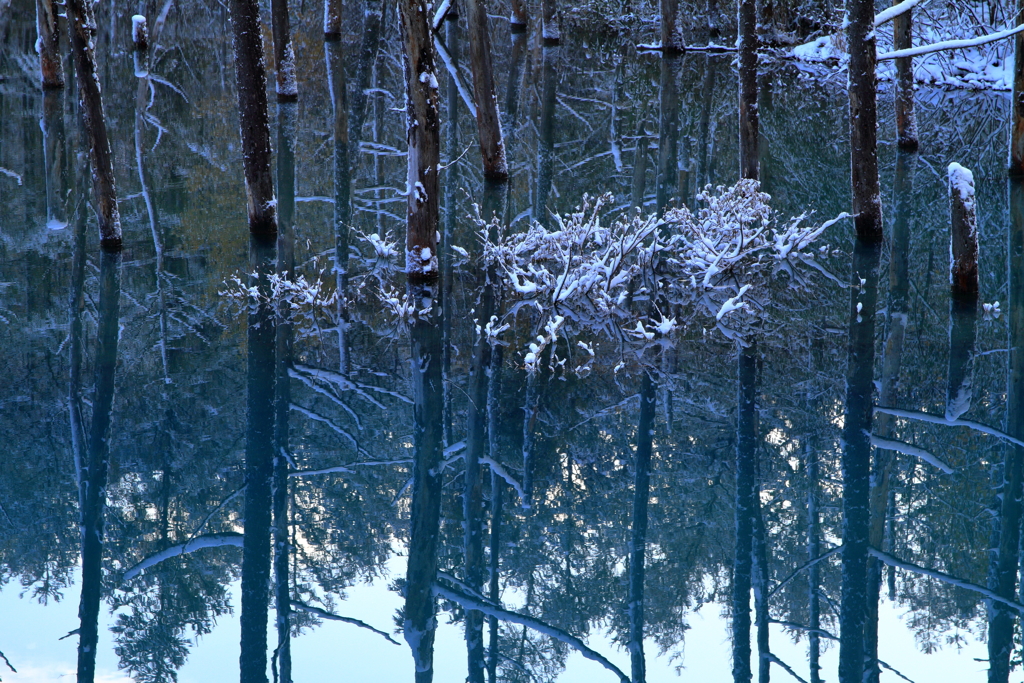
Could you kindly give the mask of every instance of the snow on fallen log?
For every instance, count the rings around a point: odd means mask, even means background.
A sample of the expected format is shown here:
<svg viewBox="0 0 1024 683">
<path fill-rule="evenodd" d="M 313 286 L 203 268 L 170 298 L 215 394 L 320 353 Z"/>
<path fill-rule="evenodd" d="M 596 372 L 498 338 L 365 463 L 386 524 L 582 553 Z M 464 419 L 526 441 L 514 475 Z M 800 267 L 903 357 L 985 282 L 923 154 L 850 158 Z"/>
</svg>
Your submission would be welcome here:
<svg viewBox="0 0 1024 683">
<path fill-rule="evenodd" d="M 888 439 L 872 434 L 870 435 L 871 445 L 877 448 L 899 452 L 908 455 L 917 457 L 947 474 L 952 474 L 955 470 L 927 451 L 923 449 L 901 441 Z"/>
<path fill-rule="evenodd" d="M 928 569 L 907 561 L 902 560 L 870 546 L 868 553 L 886 564 L 938 580 L 942 582 L 981 594 L 987 598 L 1005 605 L 1024 615 L 1024 605 L 1007 598 L 1002 597 L 989 589 L 937 570 Z"/>
<path fill-rule="evenodd" d="M 514 623 L 530 628 L 575 648 L 586 658 L 599 663 L 617 675 L 621 683 L 630 683 L 630 678 L 605 657 L 589 647 L 580 639 L 561 629 L 536 618 L 503 609 L 489 602 L 483 601 L 435 582 L 433 589 L 435 595 L 456 603 L 467 609 L 471 609 L 507 622 Z"/>
<path fill-rule="evenodd" d="M 991 435 L 1019 446 L 1024 447 L 1024 441 L 1011 436 L 993 427 L 975 421 L 960 419 L 948 420 L 944 417 L 920 411 L 906 410 L 894 408 L 875 406 L 873 411 L 908 419 L 912 419 L 930 423 L 948 426 L 960 426 L 967 427 L 986 434 Z"/>
<path fill-rule="evenodd" d="M 242 547 L 243 541 L 243 534 L 227 531 L 226 533 L 213 534 L 197 537 L 183 544 L 172 546 L 146 558 L 125 572 L 121 581 L 127 581 L 137 576 L 143 571 L 167 559 L 196 551 L 201 549 L 228 546 Z"/>
<path fill-rule="evenodd" d="M 942 41 L 913 48 L 892 51 L 878 55 L 878 61 L 918 56 L 943 51 L 976 47 L 1008 38 L 1024 31 L 1024 23 L 1013 28 L 979 37 L 974 39 Z"/>
<path fill-rule="evenodd" d="M 352 624 L 371 631 L 383 637 L 393 644 L 400 645 L 400 643 L 393 638 L 387 633 L 368 624 L 358 619 L 343 616 L 335 614 L 321 608 L 315 607 L 293 599 L 290 603 L 293 608 L 313 614 L 321 618 L 331 620 Z"/>
</svg>

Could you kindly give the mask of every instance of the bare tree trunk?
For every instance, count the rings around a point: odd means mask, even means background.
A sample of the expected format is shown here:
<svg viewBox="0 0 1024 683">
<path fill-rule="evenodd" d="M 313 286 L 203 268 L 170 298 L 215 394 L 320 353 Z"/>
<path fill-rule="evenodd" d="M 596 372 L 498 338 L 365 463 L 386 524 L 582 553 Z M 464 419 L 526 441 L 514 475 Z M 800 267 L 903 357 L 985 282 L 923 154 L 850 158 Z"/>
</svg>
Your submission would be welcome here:
<svg viewBox="0 0 1024 683">
<path fill-rule="evenodd" d="M 87 0 L 67 0 L 66 7 L 70 30 L 72 54 L 75 61 L 84 130 L 90 152 L 93 192 L 99 225 L 101 246 L 106 249 L 120 249 L 122 237 L 112 163 L 112 157 L 107 131 L 95 58 L 94 37 L 96 27 L 92 3 Z"/>
<path fill-rule="evenodd" d="M 336 41 L 341 39 L 342 25 L 342 4 L 341 0 L 324 0 L 324 37 L 325 41 Z"/>
<path fill-rule="evenodd" d="M 459 136 L 461 114 L 458 89 L 455 77 L 450 74 L 447 83 L 447 110 L 448 114 L 446 144 L 449 163 L 445 177 L 445 217 L 441 247 L 443 251 L 442 274 L 442 332 L 443 342 L 442 351 L 443 375 L 446 379 L 443 390 L 445 444 L 451 444 L 454 440 L 453 431 L 452 385 L 451 381 L 452 341 L 453 252 L 451 248 L 458 224 L 458 195 L 462 186 L 459 165 L 451 162 L 460 155 Z M 446 38 L 451 60 L 457 71 L 461 52 L 460 29 L 458 20 L 445 21 Z"/>
<path fill-rule="evenodd" d="M 46 178 L 47 227 L 51 229 L 59 229 L 67 225 L 67 195 L 69 188 L 66 128 L 64 118 L 63 95 L 62 91 L 48 90 L 43 92 L 43 115 L 40 121 L 43 135 L 43 149 Z"/>
<path fill-rule="evenodd" d="M 243 164 L 246 190 L 249 231 L 253 235 L 266 238 L 276 237 L 277 229 L 276 205 L 271 160 L 271 139 L 267 93 L 267 83 L 261 23 L 258 0 L 231 0 L 234 51 Z"/>
<path fill-rule="evenodd" d="M 500 605 L 500 556 L 504 482 L 492 466 L 490 481 L 491 503 L 491 520 L 489 544 L 489 589 L 488 596 L 493 604 Z M 488 451 L 492 460 L 498 459 L 499 402 L 502 360 L 502 347 L 498 345 L 492 349 L 487 398 L 488 440 Z M 487 665 L 488 679 L 489 683 L 497 683 L 497 671 L 500 654 L 499 647 L 500 628 L 497 616 L 491 615 L 488 622 L 489 638 Z"/>
<path fill-rule="evenodd" d="M 850 55 L 849 78 L 853 210 L 857 238 L 867 243 L 882 242 L 883 229 L 877 154 L 876 43 L 874 24 L 874 4 L 872 0 L 848 0 L 848 42 Z"/>
<path fill-rule="evenodd" d="M 650 493 L 650 470 L 652 451 L 654 421 L 658 383 L 651 375 L 651 371 L 645 371 L 642 378 L 640 410 L 636 439 L 632 520 L 630 547 L 628 612 L 630 633 L 628 648 L 631 660 L 631 683 L 646 683 L 646 669 L 643 645 L 645 625 L 644 606 L 644 589 L 648 523 L 648 509 Z"/>
<path fill-rule="evenodd" d="M 413 483 L 406 591 L 404 633 L 413 655 L 416 683 L 430 683 L 433 678 L 433 646 L 436 627 L 435 604 L 432 587 L 436 579 L 442 487 L 440 468 L 443 438 L 441 344 L 436 284 L 409 283 L 408 288 L 409 299 L 416 302 L 417 307 L 432 309 L 428 317 L 418 317 L 410 327 L 412 359 L 411 367 L 414 405 L 414 450 Z"/>
<path fill-rule="evenodd" d="M 292 43 L 288 0 L 271 0 L 272 28 L 274 47 L 276 78 L 276 89 L 278 101 L 295 101 L 298 96 L 295 60 L 295 55 Z"/>
<path fill-rule="evenodd" d="M 87 458 L 79 472 L 82 572 L 79 610 L 78 683 L 92 683 L 95 677 L 98 624 L 102 591 L 102 562 L 111 415 L 114 396 L 118 343 L 120 284 L 122 259 L 120 250 L 100 249 L 100 284 L 96 356 L 95 361 L 95 388 L 93 396 L 92 415 L 87 444 Z"/>
<path fill-rule="evenodd" d="M 547 204 L 553 177 L 554 155 L 554 117 L 557 94 L 558 74 L 556 70 L 556 64 L 558 57 L 558 48 L 547 47 L 542 49 L 543 61 L 542 93 L 539 129 L 537 187 L 534 197 L 533 219 L 542 225 L 547 226 L 549 222 Z"/>
<path fill-rule="evenodd" d="M 384 7 L 384 0 L 367 0 L 363 28 L 363 38 L 360 49 L 358 73 L 348 128 L 350 141 L 358 142 L 361 138 L 367 99 L 366 92 L 370 85 L 370 79 L 375 69 L 375 64 L 380 46 L 381 24 Z M 357 144 L 350 147 L 350 152 L 352 167 L 356 167 L 358 163 L 359 148 Z M 337 45 L 337 69 L 341 69 L 343 49 Z M 336 77 L 345 82 L 344 73 Z M 338 94 L 334 96 L 344 99 L 343 95 Z"/>
<path fill-rule="evenodd" d="M 735 509 L 735 550 L 732 585 L 732 670 L 734 683 L 747 683 L 752 680 L 750 630 L 751 632 L 750 599 L 752 583 L 753 535 L 756 477 L 756 346 L 752 343 L 747 347 L 738 349 L 738 386 Z"/>
<path fill-rule="evenodd" d="M 245 456 L 244 532 L 241 587 L 240 642 L 240 683 L 267 683 L 267 661 L 268 589 L 271 576 L 272 482 L 274 473 L 275 441 L 276 312 L 270 299 L 270 276 L 275 269 L 276 243 L 251 236 L 250 241 L 250 285 L 259 291 L 259 299 L 252 302 L 247 324 L 247 402 Z"/>
<path fill-rule="evenodd" d="M 948 169 L 949 191 L 951 216 L 950 233 L 950 252 L 951 256 L 950 273 L 951 290 L 954 298 L 977 299 L 979 289 L 978 278 L 978 249 L 976 199 L 973 172 L 955 163 L 951 163 Z"/>
<path fill-rule="evenodd" d="M 439 204 L 438 168 L 440 152 L 439 99 L 429 7 L 426 0 L 400 0 L 399 7 L 406 50 L 405 64 L 407 97 L 408 187 L 406 257 L 406 271 L 409 278 L 422 281 L 438 278 L 437 239 Z"/>
<path fill-rule="evenodd" d="M 896 58 L 897 82 L 895 104 L 896 108 L 897 140 L 898 147 L 905 150 L 916 150 L 919 145 L 915 107 L 913 61 L 913 57 Z M 905 12 L 894 19 L 894 50 L 908 49 L 912 47 L 912 10 Z M 895 5 L 901 0 L 894 0 Z"/>
<path fill-rule="evenodd" d="M 668 57 L 661 60 L 660 69 L 660 101 L 658 155 L 658 171 L 656 191 L 656 212 L 661 216 L 674 198 L 678 185 L 677 181 L 679 122 L 679 105 L 678 78 L 681 59 Z"/>
<path fill-rule="evenodd" d="M 771 663 L 768 599 L 769 581 L 768 548 L 763 513 L 760 500 L 761 478 L 759 458 L 754 457 L 757 470 L 755 489 L 753 500 L 754 529 L 752 546 L 753 560 L 752 586 L 754 595 L 756 634 L 758 658 L 758 683 L 769 683 Z"/>
<path fill-rule="evenodd" d="M 477 112 L 476 116 L 480 148 L 483 164 L 484 177 L 496 181 L 508 180 L 508 169 L 500 121 L 497 107 L 488 24 L 486 0 L 468 0 L 469 12 L 468 19 L 470 50 L 470 59 L 473 75 L 474 97 Z"/>
<path fill-rule="evenodd" d="M 334 196 L 335 271 L 338 296 L 339 372 L 346 376 L 349 370 L 348 337 L 349 317 L 347 299 L 349 244 L 351 216 L 351 170 L 354 157 L 350 151 L 350 136 L 348 110 L 346 98 L 347 87 L 344 68 L 343 43 L 339 40 L 325 42 L 327 76 L 332 105 Z"/>
<path fill-rule="evenodd" d="M 526 0 L 511 0 L 511 6 L 512 12 L 510 18 L 510 27 L 513 34 L 525 33 L 528 23 L 528 14 L 526 4 Z"/>
<path fill-rule="evenodd" d="M 663 55 L 679 54 L 685 50 L 685 45 L 679 25 L 678 14 L 678 0 L 660 0 L 661 22 L 661 48 Z"/>
<path fill-rule="evenodd" d="M 65 84 L 59 44 L 58 7 L 56 0 L 35 0 L 38 41 L 37 46 L 39 56 L 43 89 L 58 89 L 63 88 Z"/>
<path fill-rule="evenodd" d="M 758 106 L 757 55 L 758 45 L 756 0 L 739 0 L 738 18 L 739 36 L 738 42 L 739 62 L 739 126 L 740 174 L 741 178 L 758 180 L 760 175 L 759 152 L 759 117 Z"/>
<path fill-rule="evenodd" d="M 843 478 L 843 520 L 842 607 L 840 617 L 839 683 L 862 683 L 865 669 L 865 625 L 868 615 L 868 583 L 867 566 L 870 529 L 870 490 L 873 371 L 874 363 L 874 333 L 878 275 L 881 247 L 878 243 L 867 243 L 858 239 L 854 246 L 849 328 L 846 405 L 844 413 L 842 470 Z"/>
<path fill-rule="evenodd" d="M 541 0 L 542 18 L 542 45 L 549 46 L 559 45 L 560 40 L 560 32 L 559 23 L 557 15 L 557 0 Z"/>
<path fill-rule="evenodd" d="M 1011 103 L 1011 134 L 1009 168 L 1009 176 L 1014 177 L 1024 177 L 1024 33 L 1019 33 L 1014 36 L 1014 70 L 1013 91 Z M 1021 17 L 1024 13 L 1024 0 L 1017 0 L 1016 7 L 1016 16 Z"/>
</svg>

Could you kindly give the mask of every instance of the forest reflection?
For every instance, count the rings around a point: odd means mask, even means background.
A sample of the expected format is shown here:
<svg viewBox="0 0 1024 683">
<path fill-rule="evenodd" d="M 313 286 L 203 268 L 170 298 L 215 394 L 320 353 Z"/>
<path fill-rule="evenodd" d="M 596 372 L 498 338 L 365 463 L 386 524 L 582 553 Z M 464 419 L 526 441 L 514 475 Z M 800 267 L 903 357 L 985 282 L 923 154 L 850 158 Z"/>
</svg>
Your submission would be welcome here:
<svg viewBox="0 0 1024 683">
<path fill-rule="evenodd" d="M 44 604 L 79 594 L 78 680 L 94 680 L 101 626 L 110 621 L 117 664 L 136 681 L 175 681 L 197 639 L 238 615 L 241 681 L 292 680 L 303 665 L 296 643 L 327 620 L 373 631 L 385 656 L 407 657 L 410 680 L 435 681 L 437 630 L 463 628 L 467 681 L 555 681 L 577 652 L 602 667 L 607 680 L 650 681 L 651 664 L 685 654 L 687 633 L 701 609 L 723 613 L 731 634 L 720 654 L 737 682 L 794 674 L 813 683 L 835 677 L 821 662 L 837 649 L 842 680 L 880 680 L 903 668 L 880 628 L 880 605 L 895 605 L 923 650 L 940 657 L 967 641 L 983 643 L 996 681 L 1019 659 L 1021 489 L 1024 469 L 1024 185 L 1003 179 L 1003 147 L 967 143 L 999 135 L 1007 102 L 998 95 L 928 92 L 917 101 L 922 150 L 880 150 L 886 225 L 884 245 L 850 240 L 850 222 L 827 227 L 804 260 L 760 259 L 755 288 L 733 318 L 714 314 L 755 277 L 736 272 L 704 300 L 683 301 L 651 278 L 629 288 L 621 305 L 639 320 L 677 321 L 671 333 L 602 328 L 566 307 L 553 328 L 553 308 L 509 287 L 502 262 L 482 258 L 486 248 L 537 223 L 554 232 L 590 196 L 610 192 L 600 223 L 689 207 L 694 213 L 740 178 L 759 179 L 779 217 L 814 210 L 818 226 L 850 205 L 845 91 L 782 63 L 741 75 L 729 54 L 639 55 L 601 37 L 547 36 L 491 25 L 507 178 L 484 177 L 473 115 L 459 89 L 473 41 L 456 20 L 445 23 L 442 112 L 438 280 L 405 279 L 395 258 L 405 240 L 407 191 L 404 73 L 394 6 L 369 0 L 359 25 L 323 43 L 312 14 L 299 14 L 293 27 L 301 94 L 271 105 L 277 236 L 247 235 L 229 38 L 210 28 L 196 38 L 168 23 L 152 31 L 148 52 L 124 53 L 98 41 L 123 230 L 123 251 L 100 247 L 76 88 L 38 92 L 9 54 L 0 58 L 0 168 L 18 170 L 20 183 L 0 176 L 0 313 L 5 377 L 0 429 L 13 454 L 0 472 L 0 584 Z M 978 180 L 979 297 L 953 296 L 950 289 L 947 163 L 971 165 Z M 403 608 L 357 620 L 346 611 L 346 591 L 364 582 L 400 596 Z M 34 24 L 5 18 L 10 43 L 26 49 Z M 882 91 L 882 135 L 895 136 L 890 93 Z M 742 121 L 737 95 L 752 94 L 758 122 Z M 786 660 L 772 649 L 794 640 L 807 659 Z M 201 11 L 210 26 L 227 26 L 226 10 Z M 15 661 L 10 628 L 0 632 L 0 648 Z"/>
</svg>

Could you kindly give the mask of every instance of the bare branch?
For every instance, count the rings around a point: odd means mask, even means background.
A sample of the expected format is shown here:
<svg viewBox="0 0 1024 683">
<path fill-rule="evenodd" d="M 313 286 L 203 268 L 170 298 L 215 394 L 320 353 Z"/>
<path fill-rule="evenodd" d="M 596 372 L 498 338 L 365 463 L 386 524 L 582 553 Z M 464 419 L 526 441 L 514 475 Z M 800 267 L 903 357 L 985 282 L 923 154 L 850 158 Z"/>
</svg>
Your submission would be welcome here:
<svg viewBox="0 0 1024 683">
<path fill-rule="evenodd" d="M 335 614 L 314 606 L 308 605 L 300 601 L 292 600 L 290 603 L 294 608 L 314 614 L 324 619 L 339 621 L 355 625 L 369 630 L 380 635 L 393 644 L 401 645 L 387 633 L 372 626 L 360 620 Z"/>
</svg>

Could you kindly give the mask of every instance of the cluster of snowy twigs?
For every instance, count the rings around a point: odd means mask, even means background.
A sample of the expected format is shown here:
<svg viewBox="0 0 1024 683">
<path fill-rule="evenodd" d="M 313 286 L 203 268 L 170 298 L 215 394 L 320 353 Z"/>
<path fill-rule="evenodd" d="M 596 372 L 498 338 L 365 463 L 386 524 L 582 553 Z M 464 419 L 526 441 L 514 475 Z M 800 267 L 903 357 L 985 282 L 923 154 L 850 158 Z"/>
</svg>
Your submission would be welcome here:
<svg viewBox="0 0 1024 683">
<path fill-rule="evenodd" d="M 750 326 L 757 323 L 767 295 L 764 285 L 772 275 L 786 270 L 791 285 L 804 283 L 794 266 L 805 263 L 820 271 L 810 247 L 828 227 L 847 214 L 820 225 L 806 224 L 807 214 L 779 223 L 757 181 L 742 180 L 732 187 L 707 188 L 697 196 L 703 206 L 695 213 L 684 207 L 671 210 L 661 217 L 636 213 L 602 222 L 610 196 L 586 197 L 577 213 L 555 217 L 550 230 L 534 222 L 525 232 L 510 233 L 499 226 L 479 222 L 484 264 L 495 269 L 508 304 L 506 318 L 526 306 L 539 310 L 545 318 L 537 329 L 543 331 L 529 342 L 523 361 L 529 371 L 538 369 L 542 352 L 566 331 L 599 333 L 611 339 L 644 344 L 669 337 L 678 329 L 696 321 L 741 341 Z M 592 345 L 581 345 L 592 359 Z"/>
</svg>

